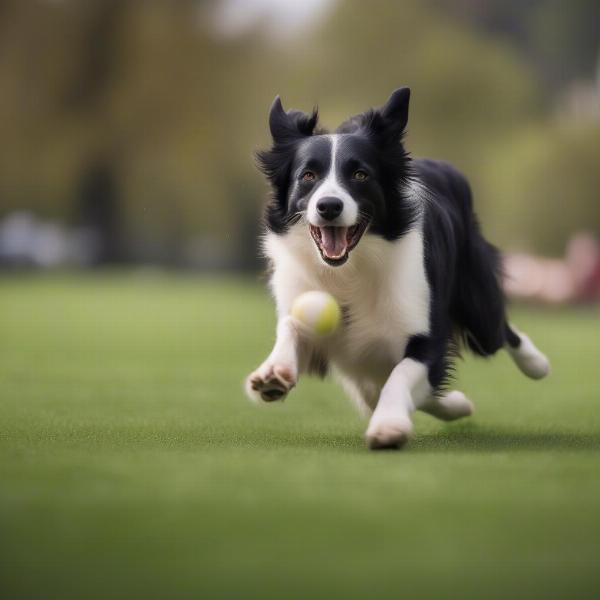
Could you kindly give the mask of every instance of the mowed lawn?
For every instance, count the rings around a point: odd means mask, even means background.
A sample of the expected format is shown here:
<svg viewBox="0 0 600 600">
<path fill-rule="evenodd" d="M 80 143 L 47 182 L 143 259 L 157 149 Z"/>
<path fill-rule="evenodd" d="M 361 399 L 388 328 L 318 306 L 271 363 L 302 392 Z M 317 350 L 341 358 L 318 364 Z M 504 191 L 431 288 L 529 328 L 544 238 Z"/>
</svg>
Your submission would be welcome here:
<svg viewBox="0 0 600 600">
<path fill-rule="evenodd" d="M 445 425 L 425 415 L 416 416 L 417 436 L 404 452 L 371 453 L 363 446 L 364 423 L 335 384 L 305 379 L 283 404 L 255 407 L 242 394 L 242 378 L 265 357 L 273 340 L 273 307 L 260 281 L 165 274 L 150 272 L 89 275 L 4 275 L 0 280 L 0 598 L 503 598 L 599 598 L 600 590 L 600 311 L 592 309 L 513 309 L 512 318 L 551 358 L 554 372 L 546 382 L 532 382 L 520 374 L 503 354 L 489 363 L 469 357 L 457 367 L 459 386 L 475 401 L 477 413 L 467 421 Z"/>
</svg>

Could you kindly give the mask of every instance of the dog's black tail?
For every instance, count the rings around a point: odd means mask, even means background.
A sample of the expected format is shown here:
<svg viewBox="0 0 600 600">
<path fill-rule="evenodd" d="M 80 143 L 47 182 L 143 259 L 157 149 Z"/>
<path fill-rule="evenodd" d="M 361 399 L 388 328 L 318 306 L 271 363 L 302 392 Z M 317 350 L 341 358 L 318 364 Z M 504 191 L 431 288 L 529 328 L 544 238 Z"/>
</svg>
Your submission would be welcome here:
<svg viewBox="0 0 600 600">
<path fill-rule="evenodd" d="M 483 238 L 475 221 L 460 259 L 454 298 L 454 319 L 468 348 L 476 354 L 485 357 L 494 354 L 500 349 L 504 347 L 520 370 L 530 378 L 541 379 L 550 372 L 550 364 L 545 355 L 539 351 L 528 336 L 507 323 L 505 301 L 501 283 L 502 267 L 500 252 Z"/>
<path fill-rule="evenodd" d="M 475 353 L 481 356 L 492 355 L 505 345 L 507 332 L 505 300 L 501 285 L 501 253 L 481 235 L 475 216 L 471 214 L 472 226 L 468 228 L 469 234 L 459 258 L 459 264 L 453 304 L 454 321 L 459 328 L 466 345 Z"/>
</svg>

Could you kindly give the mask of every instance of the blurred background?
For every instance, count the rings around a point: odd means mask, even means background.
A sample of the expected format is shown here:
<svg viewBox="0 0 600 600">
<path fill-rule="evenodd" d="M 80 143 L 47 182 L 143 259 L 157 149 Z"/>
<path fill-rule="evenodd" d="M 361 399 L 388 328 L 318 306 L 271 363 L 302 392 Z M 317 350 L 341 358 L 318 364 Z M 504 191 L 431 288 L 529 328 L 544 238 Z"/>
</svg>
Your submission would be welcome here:
<svg viewBox="0 0 600 600">
<path fill-rule="evenodd" d="M 318 103 L 324 126 L 335 127 L 346 116 L 383 103 L 394 88 L 407 84 L 413 91 L 407 146 L 413 154 L 448 159 L 471 179 L 486 234 L 501 247 L 559 256 L 575 231 L 600 232 L 600 9 L 597 0 L 486 0 L 375 0 L 220 0 L 0 0 L 0 264 L 4 267 L 90 267 L 107 264 L 136 263 L 208 270 L 252 270 L 261 267 L 256 256 L 257 219 L 268 190 L 254 166 L 253 152 L 269 143 L 266 117 L 272 97 L 281 93 L 285 106 L 307 110 Z"/>
<path fill-rule="evenodd" d="M 256 255 L 261 211 L 269 192 L 254 164 L 254 152 L 270 143 L 266 115 L 276 93 L 287 107 L 308 110 L 318 103 L 323 125 L 333 128 L 350 115 L 382 104 L 399 85 L 413 88 L 407 145 L 411 153 L 449 160 L 469 176 L 486 236 L 507 251 L 507 292 L 518 298 L 564 304 L 600 298 L 600 2 L 589 0 L 0 0 L 0 597 L 5 598 L 349 598 L 415 596 L 422 598 L 543 598 L 599 599 L 600 417 L 598 383 L 600 305 L 544 309 L 516 304 L 509 314 L 552 359 L 553 376 L 546 382 L 529 382 L 517 375 L 505 354 L 492 362 L 459 361 L 456 386 L 476 401 L 477 415 L 466 423 L 444 424 L 416 416 L 417 436 L 406 454 L 365 452 L 364 425 L 334 384 L 305 378 L 285 406 L 258 410 L 245 400 L 241 382 L 271 350 L 276 318 L 264 285 L 255 274 L 264 266 Z"/>
</svg>

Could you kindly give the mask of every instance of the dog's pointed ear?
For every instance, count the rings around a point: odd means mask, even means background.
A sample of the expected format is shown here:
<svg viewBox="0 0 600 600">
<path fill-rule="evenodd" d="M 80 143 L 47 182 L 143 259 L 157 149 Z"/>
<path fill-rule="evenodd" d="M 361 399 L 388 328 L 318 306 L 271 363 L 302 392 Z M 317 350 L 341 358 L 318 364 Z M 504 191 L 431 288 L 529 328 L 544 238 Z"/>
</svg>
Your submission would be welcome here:
<svg viewBox="0 0 600 600">
<path fill-rule="evenodd" d="M 386 103 L 380 110 L 381 115 L 388 124 L 396 128 L 402 133 L 405 129 L 408 121 L 408 117 L 410 94 L 410 88 L 404 87 L 394 91 Z"/>
<path fill-rule="evenodd" d="M 376 143 L 381 146 L 388 147 L 398 144 L 402 140 L 408 120 L 408 110 L 410 95 L 410 89 L 406 87 L 400 88 L 393 92 L 388 100 L 381 108 L 368 111 L 350 120 L 349 123 L 359 123 L 369 134 Z M 344 124 L 338 131 L 344 131 Z"/>
<path fill-rule="evenodd" d="M 285 112 L 279 94 L 273 101 L 269 114 L 269 125 L 272 137 L 275 144 L 281 144 L 292 141 L 301 137 L 308 137 L 313 134 L 318 118 L 318 113 L 316 107 L 311 114 L 307 114 L 300 111 L 292 110 Z"/>
<path fill-rule="evenodd" d="M 272 104 L 269 113 L 269 125 L 272 137 L 275 140 L 283 134 L 287 127 L 287 114 L 283 108 L 280 96 L 277 94 Z"/>
</svg>

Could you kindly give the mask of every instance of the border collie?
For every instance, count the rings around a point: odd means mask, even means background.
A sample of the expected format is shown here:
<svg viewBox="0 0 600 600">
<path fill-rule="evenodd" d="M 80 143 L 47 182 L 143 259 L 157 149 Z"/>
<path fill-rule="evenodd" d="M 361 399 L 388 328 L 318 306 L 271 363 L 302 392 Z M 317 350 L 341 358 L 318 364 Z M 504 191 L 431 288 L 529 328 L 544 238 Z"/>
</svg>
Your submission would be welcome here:
<svg viewBox="0 0 600 600">
<path fill-rule="evenodd" d="M 269 402 L 283 399 L 296 384 L 301 373 L 325 374 L 331 369 L 348 393 L 371 416 L 365 437 L 369 448 L 401 447 L 412 434 L 411 414 L 417 409 L 448 421 L 472 414 L 473 405 L 461 391 L 447 391 L 448 374 L 461 345 L 486 358 L 505 348 L 521 371 L 533 379 L 543 378 L 549 371 L 549 362 L 528 337 L 507 323 L 504 298 L 500 284 L 500 253 L 483 238 L 473 209 L 470 187 L 464 176 L 446 162 L 411 158 L 402 143 L 408 117 L 410 89 L 397 89 L 383 107 L 351 117 L 333 133 L 317 129 L 317 111 L 307 114 L 295 110 L 285 111 L 278 96 L 270 109 L 269 122 L 273 143 L 271 149 L 257 153 L 259 165 L 274 190 L 266 211 L 264 249 L 272 267 L 270 285 L 276 301 L 278 320 L 275 345 L 265 362 L 245 381 L 249 396 Z M 295 298 L 308 290 L 323 290 L 334 296 L 342 308 L 343 324 L 333 335 L 320 341 L 306 338 L 288 313 Z"/>
</svg>

